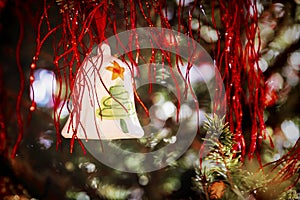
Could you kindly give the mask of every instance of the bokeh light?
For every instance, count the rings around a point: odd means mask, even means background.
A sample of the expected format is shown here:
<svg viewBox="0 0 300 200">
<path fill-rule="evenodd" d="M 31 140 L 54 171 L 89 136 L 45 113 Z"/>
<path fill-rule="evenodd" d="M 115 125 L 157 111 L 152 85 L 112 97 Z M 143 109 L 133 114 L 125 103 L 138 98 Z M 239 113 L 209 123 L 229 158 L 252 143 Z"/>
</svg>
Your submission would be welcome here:
<svg viewBox="0 0 300 200">
<path fill-rule="evenodd" d="M 46 107 L 48 108 L 53 107 L 53 94 L 55 93 L 56 87 L 56 80 L 54 72 L 44 69 L 39 69 L 34 72 L 34 81 L 32 85 L 32 87 L 30 91 L 30 96 L 31 100 L 35 101 L 38 107 Z"/>
</svg>

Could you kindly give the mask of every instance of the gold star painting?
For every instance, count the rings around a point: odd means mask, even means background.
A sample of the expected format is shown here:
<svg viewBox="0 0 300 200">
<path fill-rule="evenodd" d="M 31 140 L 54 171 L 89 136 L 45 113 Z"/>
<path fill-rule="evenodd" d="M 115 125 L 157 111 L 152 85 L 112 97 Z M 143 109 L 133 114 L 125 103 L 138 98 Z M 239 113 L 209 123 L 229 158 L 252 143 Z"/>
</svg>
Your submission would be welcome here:
<svg viewBox="0 0 300 200">
<path fill-rule="evenodd" d="M 117 63 L 119 62 L 113 61 L 113 66 L 110 66 L 106 67 L 106 69 L 112 72 L 112 80 L 114 80 L 118 78 L 119 76 L 123 81 L 124 79 L 124 71 L 126 70 Z"/>
</svg>

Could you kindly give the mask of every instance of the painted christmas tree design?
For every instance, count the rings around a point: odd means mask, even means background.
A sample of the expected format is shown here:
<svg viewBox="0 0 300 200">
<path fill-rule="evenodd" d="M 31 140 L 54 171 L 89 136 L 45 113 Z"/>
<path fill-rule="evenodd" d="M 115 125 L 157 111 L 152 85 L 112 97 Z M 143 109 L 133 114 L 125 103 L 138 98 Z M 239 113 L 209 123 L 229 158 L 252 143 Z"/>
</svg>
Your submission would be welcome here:
<svg viewBox="0 0 300 200">
<path fill-rule="evenodd" d="M 129 92 L 125 89 L 124 84 L 124 76 L 125 68 L 120 66 L 117 61 L 112 61 L 110 65 L 104 68 L 111 73 L 111 81 L 114 81 L 116 84 L 109 87 L 109 94 L 102 97 L 100 103 L 100 107 L 96 111 L 96 116 L 101 119 L 114 120 L 119 120 L 120 127 L 123 133 L 129 133 L 127 125 L 128 121 L 132 115 L 136 114 L 135 108 L 133 102 L 130 97 Z M 115 79 L 121 79 L 121 81 Z"/>
<path fill-rule="evenodd" d="M 105 96 L 101 99 L 100 106 L 100 108 L 96 110 L 97 114 L 97 117 L 104 119 L 112 119 L 110 120 L 117 119 L 121 119 L 129 116 L 135 114 L 135 110 L 133 104 L 130 99 L 128 91 L 127 92 L 124 86 L 125 85 L 114 85 L 109 88 L 109 91 L 111 95 Z"/>
</svg>

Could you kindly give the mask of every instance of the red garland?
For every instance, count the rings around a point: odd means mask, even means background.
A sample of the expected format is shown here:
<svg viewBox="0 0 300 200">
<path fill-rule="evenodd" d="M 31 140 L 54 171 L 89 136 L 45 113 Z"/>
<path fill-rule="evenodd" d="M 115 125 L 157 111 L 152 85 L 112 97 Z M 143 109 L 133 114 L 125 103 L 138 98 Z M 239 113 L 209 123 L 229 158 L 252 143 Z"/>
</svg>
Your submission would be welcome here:
<svg viewBox="0 0 300 200">
<path fill-rule="evenodd" d="M 242 128 L 244 121 L 244 116 L 243 106 L 247 105 L 250 113 L 251 121 L 252 126 L 251 129 L 251 138 L 250 147 L 248 151 L 248 158 L 253 158 L 255 151 L 259 160 L 260 158 L 258 151 L 263 138 L 266 139 L 265 125 L 263 117 L 264 107 L 264 78 L 262 73 L 258 66 L 259 52 L 258 52 L 260 44 L 255 40 L 258 32 L 258 18 L 256 6 L 256 2 L 251 0 L 245 1 L 234 0 L 230 1 L 223 0 L 219 0 L 218 4 L 220 7 L 220 16 L 224 31 L 219 33 L 218 46 L 215 57 L 216 64 L 222 75 L 226 90 L 227 102 L 227 121 L 229 122 L 231 131 L 235 134 L 235 139 L 237 143 L 235 150 L 241 151 L 243 160 L 247 150 Z M 217 105 L 222 105 L 222 101 L 216 99 Z M 246 41 L 244 44 L 242 37 L 244 33 Z M 214 17 L 215 2 L 213 2 L 213 15 Z M 213 19 L 214 25 L 217 30 L 215 20 Z M 224 40 L 224 44 L 220 43 Z"/>
<path fill-rule="evenodd" d="M 214 16 L 216 3 L 220 8 L 220 18 L 223 28 L 218 32 L 219 38 L 215 54 L 215 62 L 223 78 L 219 83 L 224 82 L 226 88 L 227 104 L 216 94 L 215 109 L 226 106 L 228 107 L 227 120 L 230 124 L 231 131 L 235 134 L 236 145 L 235 150 L 240 150 L 244 159 L 248 150 L 248 157 L 252 158 L 256 152 L 260 160 L 259 147 L 263 139 L 267 138 L 263 116 L 265 95 L 264 90 L 264 77 L 258 66 L 259 46 L 256 40 L 258 30 L 258 18 L 255 0 L 237 1 L 218 0 L 218 2 L 212 1 L 212 16 Z M 70 98 L 76 74 L 85 56 L 91 51 L 94 44 L 98 44 L 105 39 L 105 35 L 110 30 L 110 34 L 118 34 L 116 5 L 107 0 L 98 2 L 92 1 L 70 1 L 58 0 L 52 5 L 45 0 L 40 20 L 37 27 L 36 52 L 30 67 L 30 75 L 29 79 L 31 86 L 34 80 L 33 72 L 37 68 L 39 54 L 46 40 L 52 39 L 54 46 L 54 58 L 55 72 L 58 82 L 58 91 L 54 97 L 54 120 L 57 138 L 56 147 L 58 148 L 62 141 L 60 131 L 60 117 L 62 110 L 62 104 L 66 104 L 66 100 Z M 151 17 L 154 13 L 160 18 L 162 27 L 171 28 L 171 25 L 163 12 L 166 2 L 134 0 L 124 0 L 125 29 L 134 29 L 137 25 L 137 18 L 142 16 L 148 26 L 156 26 Z M 20 48 L 23 35 L 22 20 L 19 16 L 20 26 L 20 35 L 17 47 L 17 62 L 21 80 L 19 93 L 16 106 L 19 131 L 18 138 L 12 152 L 12 157 L 15 156 L 23 135 L 23 122 L 20 111 L 25 79 L 19 57 Z M 300 150 L 299 141 L 292 151 L 281 159 L 278 163 L 286 163 L 285 167 L 281 170 L 278 178 L 285 179 L 296 172 Z M 199 38 L 194 38 L 191 27 L 191 21 L 194 8 L 200 3 L 195 0 L 188 15 L 188 22 L 184 25 L 183 14 L 184 7 L 179 4 L 177 11 L 178 22 L 178 31 L 186 33 L 196 40 L 200 39 L 200 27 L 196 34 Z M 245 118 L 243 109 L 246 105 L 249 110 L 251 121 L 251 137 L 249 151 L 246 146 L 242 128 Z M 48 15 L 50 9 L 56 8 L 57 3 L 59 7 L 61 20 L 58 25 L 53 27 Z M 0 133 L 1 145 L 5 140 L 5 132 L 4 115 L 0 112 Z M 70 150 L 72 153 L 75 140 L 79 143 L 84 151 L 83 143 L 75 135 L 71 140 Z M 162 63 L 167 62 L 171 64 L 168 52 L 163 52 Z M 136 64 L 132 54 L 128 53 L 129 60 L 135 67 Z M 29 109 L 32 113 L 37 106 L 33 100 Z M 150 63 L 154 61 L 157 50 L 153 49 Z M 46 27 L 47 31 L 43 36 L 41 27 Z M 216 30 L 216 19 L 211 17 Z M 176 60 L 177 68 L 180 60 L 177 56 Z M 137 38 L 128 38 L 131 42 Z M 139 102 L 138 95 L 135 94 Z"/>
<path fill-rule="evenodd" d="M 263 116 L 266 99 L 264 81 L 264 77 L 258 66 L 259 48 L 256 38 L 259 34 L 257 9 L 255 0 L 247 0 L 243 1 L 237 0 L 219 0 L 212 2 L 212 21 L 217 31 L 215 15 L 215 4 L 220 7 L 220 18 L 223 28 L 218 32 L 219 38 L 215 51 L 215 62 L 224 79 L 217 83 L 224 83 L 226 88 L 227 104 L 220 97 L 220 93 L 215 95 L 215 110 L 227 106 L 227 117 L 231 130 L 235 135 L 236 145 L 235 150 L 240 150 L 244 160 L 247 151 L 250 159 L 256 154 L 260 160 L 259 151 L 262 140 L 267 138 Z M 93 0 L 88 1 L 70 1 L 58 0 L 52 4 L 44 0 L 44 5 L 37 29 L 36 46 L 36 52 L 30 67 L 29 80 L 31 87 L 34 81 L 34 71 L 37 67 L 39 55 L 46 40 L 52 39 L 54 46 L 54 58 L 55 72 L 58 82 L 58 91 L 54 98 L 54 120 L 57 138 L 56 147 L 58 148 L 62 141 L 60 131 L 60 117 L 62 110 L 62 103 L 66 104 L 66 100 L 70 98 L 76 74 L 84 58 L 92 49 L 93 45 L 105 40 L 106 33 L 110 30 L 114 34 L 118 33 L 117 28 L 116 10 L 115 6 L 111 1 L 105 0 L 97 3 Z M 162 27 L 171 29 L 171 25 L 163 12 L 166 2 L 134 0 L 124 0 L 124 10 L 126 29 L 135 29 L 137 24 L 137 18 L 142 16 L 148 26 L 156 26 L 151 17 L 153 12 L 160 18 Z M 280 167 L 277 177 L 273 178 L 270 184 L 278 184 L 295 177 L 293 184 L 286 189 L 293 187 L 300 179 L 299 171 L 300 147 L 300 138 L 295 145 L 286 155 L 277 161 L 265 165 L 264 168 L 273 164 L 273 171 Z M 16 5 L 16 12 L 20 25 L 20 32 L 16 50 L 16 61 L 20 76 L 20 88 L 17 98 L 16 108 L 18 129 L 18 137 L 10 156 L 15 157 L 23 136 L 24 122 L 21 112 L 23 95 L 25 86 L 25 77 L 20 59 L 20 51 L 23 39 L 24 29 L 23 17 L 20 12 L 20 5 Z M 198 38 L 194 38 L 191 27 L 191 21 L 194 9 L 200 2 L 194 1 L 188 17 L 187 30 L 183 29 L 184 22 L 182 14 L 184 8 L 179 4 L 177 11 L 178 23 L 178 32 L 185 32 L 195 40 L 200 41 L 200 27 L 197 31 Z M 0 153 L 5 151 L 6 146 L 5 101 L 2 97 L 0 104 Z M 61 22 L 53 27 L 48 15 L 50 9 L 56 8 L 58 3 Z M 251 123 L 250 142 L 249 150 L 246 148 L 245 139 L 243 133 L 243 123 Z M 0 67 L 0 96 L 5 97 L 5 91 L 2 80 L 3 72 Z M 74 136 L 69 147 L 71 153 L 76 140 L 85 152 L 82 142 Z M 245 122 L 244 109 L 246 105 L 250 114 L 251 122 Z M 162 63 L 167 62 L 171 65 L 171 61 L 167 52 L 163 52 Z M 31 113 L 37 108 L 34 99 L 29 108 Z M 155 56 L 158 50 L 153 49 L 150 62 L 154 62 Z M 136 65 L 133 55 L 129 53 L 130 62 Z M 43 35 L 42 31 L 44 25 L 48 31 Z M 137 101 L 143 104 L 136 93 Z M 88 45 L 84 42 L 84 38 L 89 41 Z M 176 61 L 178 68 L 179 57 Z M 132 41 L 137 38 L 128 38 Z M 293 176 L 298 173 L 297 177 Z"/>
<path fill-rule="evenodd" d="M 255 47 L 255 36 L 258 30 L 256 4 L 251 1 L 240 1 L 236 0 L 230 1 L 221 0 L 218 2 L 221 12 L 221 20 L 224 30 L 224 34 L 219 33 L 218 47 L 215 58 L 216 64 L 221 72 L 226 88 L 228 107 L 227 119 L 230 123 L 231 131 L 235 133 L 235 138 L 238 144 L 235 150 L 241 150 L 244 158 L 246 150 L 245 140 L 242 133 L 243 111 L 243 103 L 247 103 L 249 108 L 252 120 L 251 144 L 249 151 L 249 157 L 252 158 L 257 148 L 265 136 L 264 129 L 263 112 L 264 108 L 262 103 L 264 95 L 263 76 L 257 66 L 258 56 L 258 51 Z M 40 51 L 46 40 L 52 37 L 54 44 L 54 64 L 56 68 L 56 75 L 59 83 L 58 91 L 54 99 L 54 123 L 56 127 L 57 143 L 57 148 L 61 144 L 60 125 L 60 116 L 62 109 L 62 104 L 67 102 L 63 100 L 69 99 L 74 82 L 75 75 L 79 68 L 83 59 L 92 49 L 93 45 L 98 43 L 104 40 L 106 31 L 111 27 L 113 34 L 117 33 L 117 24 L 115 6 L 112 2 L 104 1 L 97 3 L 94 1 L 65 1 L 61 0 L 56 2 L 59 6 L 61 18 L 61 23 L 56 26 L 52 27 L 48 14 L 50 9 L 55 6 L 50 4 L 45 0 L 43 12 L 38 25 L 36 54 L 30 67 L 30 84 L 32 85 L 34 78 L 33 73 L 36 67 Z M 155 26 L 151 19 L 152 12 L 155 12 L 161 19 L 161 25 L 167 28 L 171 28 L 170 23 L 163 14 L 162 7 L 166 2 L 159 3 L 155 1 L 131 1 L 124 0 L 124 7 L 126 26 L 128 28 L 135 28 L 137 23 L 137 7 L 149 26 Z M 18 122 L 20 129 L 17 142 L 12 153 L 14 157 L 23 134 L 22 121 L 20 114 L 20 99 L 17 104 Z M 184 9 L 179 3 L 177 11 L 178 21 L 178 31 L 184 31 L 182 27 L 183 22 L 182 13 Z M 23 95 L 24 82 L 24 77 L 21 66 L 19 66 L 21 77 L 21 87 L 18 99 Z M 244 45 L 241 38 L 243 28 L 245 30 L 247 41 Z M 198 2 L 195 0 L 188 19 L 190 23 L 193 10 Z M 41 31 L 43 26 L 47 26 L 47 32 L 43 37 Z M 188 22 L 187 31 L 192 37 L 191 26 Z M 71 139 L 71 153 L 72 151 L 76 135 Z M 33 99 L 30 111 L 34 111 L 36 106 Z M 150 62 L 155 58 L 156 50 L 152 50 L 152 54 Z M 168 55 L 166 52 L 163 58 L 169 62 Z M 224 43 L 223 51 L 221 51 L 221 38 Z M 132 63 L 135 63 L 131 54 L 128 55 Z M 63 91 L 62 84 L 66 84 L 66 91 Z M 85 38 L 89 41 L 88 46 L 84 41 Z M 219 105 L 224 106 L 222 101 L 218 101 Z M 254 12 L 250 16 L 250 9 Z M 111 12 L 111 16 L 106 14 Z M 131 41 L 135 38 L 129 38 Z M 247 87 L 243 87 L 244 83 Z"/>
</svg>

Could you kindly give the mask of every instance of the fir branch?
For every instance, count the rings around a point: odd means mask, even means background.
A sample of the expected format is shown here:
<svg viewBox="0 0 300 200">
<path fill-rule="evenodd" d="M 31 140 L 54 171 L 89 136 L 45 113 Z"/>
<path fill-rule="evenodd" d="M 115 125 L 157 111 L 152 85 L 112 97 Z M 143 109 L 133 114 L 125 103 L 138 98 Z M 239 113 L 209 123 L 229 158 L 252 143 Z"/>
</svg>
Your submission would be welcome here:
<svg viewBox="0 0 300 200">
<path fill-rule="evenodd" d="M 204 126 L 208 139 L 204 139 L 204 145 L 209 145 L 210 152 L 208 154 L 204 159 L 204 161 L 207 166 L 200 166 L 200 169 L 196 169 L 196 177 L 194 181 L 198 182 L 198 187 L 201 186 L 204 193 L 205 193 L 206 197 L 211 195 L 209 190 L 209 186 L 218 181 L 222 181 L 229 184 L 230 188 L 237 196 L 242 197 L 241 193 L 235 185 L 232 177 L 231 173 L 239 170 L 241 166 L 239 162 L 240 157 L 236 156 L 236 152 L 232 149 L 235 143 L 233 134 L 229 131 L 228 123 L 224 123 L 224 117 L 220 118 L 216 115 L 213 115 L 213 117 L 206 116 L 207 120 Z"/>
</svg>

